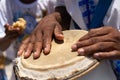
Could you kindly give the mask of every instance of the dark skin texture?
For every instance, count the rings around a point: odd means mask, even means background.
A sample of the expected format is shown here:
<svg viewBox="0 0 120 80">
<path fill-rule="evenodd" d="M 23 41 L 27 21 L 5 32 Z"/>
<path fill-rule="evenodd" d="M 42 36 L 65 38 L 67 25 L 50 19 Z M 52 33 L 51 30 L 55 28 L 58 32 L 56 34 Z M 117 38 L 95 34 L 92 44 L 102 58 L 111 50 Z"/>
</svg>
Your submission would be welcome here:
<svg viewBox="0 0 120 80">
<path fill-rule="evenodd" d="M 54 13 L 44 17 L 39 23 L 35 29 L 29 37 L 24 40 L 23 40 L 18 52 L 18 55 L 20 55 L 25 51 L 24 57 L 27 58 L 31 55 L 32 51 L 34 53 L 33 56 L 34 59 L 38 58 L 39 56 L 40 58 L 40 54 L 43 49 L 43 53 L 46 55 L 49 54 L 51 46 L 52 37 L 55 36 L 53 37 L 59 40 L 63 40 L 64 38 L 64 36 L 62 34 L 62 30 L 69 29 L 70 22 L 71 18 L 68 14 L 65 8 L 66 7 L 57 7 Z M 61 27 L 64 26 L 64 28 Z M 62 15 L 63 14 L 65 15 Z"/>
<path fill-rule="evenodd" d="M 6 36 L 4 38 L 0 38 L 0 50 L 4 51 L 5 50 L 8 48 L 12 41 L 14 41 L 16 38 L 22 34 L 22 32 L 20 28 L 14 28 L 8 24 L 6 24 L 5 27 L 6 31 L 5 29 Z"/>
<path fill-rule="evenodd" d="M 77 51 L 79 55 L 84 56 L 90 56 L 100 60 L 103 59 L 120 59 L 120 32 L 116 29 L 113 28 L 109 26 L 105 26 L 97 29 L 93 29 L 88 32 L 88 34 L 87 34 L 81 38 L 72 46 L 72 50 L 75 51 Z"/>
<path fill-rule="evenodd" d="M 116 29 L 110 26 L 103 26 L 103 27 L 95 29 L 90 30 L 88 33 L 77 41 L 76 42 L 76 43 L 71 46 L 72 51 L 77 51 L 78 53 L 78 55 L 87 56 L 93 57 L 100 60 L 103 59 L 120 59 L 120 32 Z M 63 21 L 66 16 L 61 16 L 65 14 L 60 12 L 62 10 L 57 10 L 57 11 L 43 18 L 38 25 L 31 35 L 25 40 L 22 43 L 19 50 L 18 55 L 21 55 L 25 50 L 26 52 L 24 56 L 26 58 L 28 58 L 31 54 L 31 52 L 34 52 L 33 57 L 34 59 L 39 58 L 42 50 L 43 50 L 44 54 L 49 54 L 51 46 L 51 43 L 53 36 L 58 40 L 63 40 L 64 38 L 64 34 L 63 36 L 62 31 L 64 27 L 61 23 L 66 23 Z M 70 18 L 66 19 L 69 20 Z M 68 29 L 67 27 L 66 29 Z"/>
</svg>

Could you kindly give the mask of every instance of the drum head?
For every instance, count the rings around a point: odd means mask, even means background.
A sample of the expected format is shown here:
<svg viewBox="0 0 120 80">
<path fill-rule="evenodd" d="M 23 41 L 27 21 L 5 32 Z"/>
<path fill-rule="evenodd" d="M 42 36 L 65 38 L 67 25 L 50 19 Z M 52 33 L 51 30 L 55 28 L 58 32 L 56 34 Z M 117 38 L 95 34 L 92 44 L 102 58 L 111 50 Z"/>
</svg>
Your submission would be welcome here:
<svg viewBox="0 0 120 80">
<path fill-rule="evenodd" d="M 66 31 L 63 31 L 64 37 L 64 41 L 60 41 L 54 40 L 52 41 L 52 45 L 51 50 L 49 55 L 44 55 L 42 52 L 41 55 L 38 59 L 33 59 L 33 55 L 32 54 L 29 58 L 25 59 L 23 58 L 25 57 L 22 57 L 20 58 L 22 66 L 27 69 L 39 72 L 35 75 L 41 74 L 39 75 L 42 75 L 43 79 L 45 78 L 48 79 L 52 79 L 53 77 L 57 79 L 66 79 L 75 78 L 80 76 L 84 74 L 92 69 L 97 65 L 100 63 L 97 60 L 82 56 L 78 56 L 78 53 L 76 52 L 72 52 L 71 50 L 71 46 L 81 37 L 87 33 L 87 31 L 81 30 L 70 30 Z M 52 75 L 49 77 L 45 75 L 47 75 Z"/>
</svg>

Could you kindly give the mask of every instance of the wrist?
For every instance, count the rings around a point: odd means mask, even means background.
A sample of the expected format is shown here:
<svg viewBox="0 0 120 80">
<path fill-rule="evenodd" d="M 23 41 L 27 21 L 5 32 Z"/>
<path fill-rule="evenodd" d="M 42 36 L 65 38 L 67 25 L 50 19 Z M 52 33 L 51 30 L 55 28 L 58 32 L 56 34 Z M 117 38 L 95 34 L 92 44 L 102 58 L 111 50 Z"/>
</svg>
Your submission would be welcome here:
<svg viewBox="0 0 120 80">
<path fill-rule="evenodd" d="M 54 12 L 53 14 L 55 19 L 60 23 L 62 19 L 61 16 L 62 15 L 58 12 Z"/>
</svg>

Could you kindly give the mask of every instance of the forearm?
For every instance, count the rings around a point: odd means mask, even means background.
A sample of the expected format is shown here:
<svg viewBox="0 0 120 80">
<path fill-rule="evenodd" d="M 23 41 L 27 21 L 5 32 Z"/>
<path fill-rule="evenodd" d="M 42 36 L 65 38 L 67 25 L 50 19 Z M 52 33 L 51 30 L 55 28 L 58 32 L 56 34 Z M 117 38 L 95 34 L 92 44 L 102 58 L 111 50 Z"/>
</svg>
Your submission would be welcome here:
<svg viewBox="0 0 120 80">
<path fill-rule="evenodd" d="M 12 41 L 7 39 L 8 38 L 1 38 L 0 41 L 0 50 L 3 51 L 7 49 L 10 45 Z"/>
<path fill-rule="evenodd" d="M 65 30 L 69 29 L 70 25 L 71 18 L 66 9 L 64 6 L 59 6 L 55 8 L 56 16 L 57 14 L 57 19 L 62 26 L 63 30 Z"/>
</svg>

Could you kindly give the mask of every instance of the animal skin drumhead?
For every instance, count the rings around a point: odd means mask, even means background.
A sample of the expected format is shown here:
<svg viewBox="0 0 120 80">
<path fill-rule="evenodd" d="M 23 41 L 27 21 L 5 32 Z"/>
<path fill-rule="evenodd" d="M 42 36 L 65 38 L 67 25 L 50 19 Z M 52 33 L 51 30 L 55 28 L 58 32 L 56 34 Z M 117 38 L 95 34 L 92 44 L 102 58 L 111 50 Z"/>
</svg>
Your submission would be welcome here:
<svg viewBox="0 0 120 80">
<path fill-rule="evenodd" d="M 19 66 L 23 65 L 22 66 L 22 68 L 24 68 L 28 70 L 28 71 L 26 74 L 30 74 L 29 72 L 32 72 L 37 71 L 34 73 L 36 74 L 32 73 L 40 76 L 40 77 L 37 79 L 42 78 L 41 80 L 44 80 L 44 78 L 46 79 L 50 79 L 54 77 L 54 78 L 58 79 L 62 79 L 67 78 L 73 76 L 73 73 L 77 73 L 77 77 L 78 75 L 77 71 L 78 73 L 79 71 L 79 74 L 84 72 L 88 70 L 90 70 L 94 68 L 93 66 L 95 66 L 99 64 L 99 62 L 97 60 L 90 58 L 82 56 L 78 56 L 78 53 L 76 52 L 72 52 L 71 50 L 71 46 L 81 37 L 87 33 L 87 31 L 81 30 L 66 30 L 68 31 L 63 31 L 64 36 L 64 40 L 62 41 L 58 41 L 54 39 L 53 38 L 51 50 L 49 54 L 48 55 L 44 55 L 42 52 L 41 55 L 38 59 L 33 59 L 33 55 L 32 54 L 29 58 L 25 59 L 24 60 L 23 53 L 22 58 L 21 56 L 19 60 L 20 65 Z M 34 76 L 32 75 L 31 78 L 34 78 Z M 25 74 L 23 71 L 22 73 L 21 71 L 21 75 L 23 73 Z M 47 76 L 45 75 L 49 75 L 49 77 Z M 25 69 L 24 71 L 26 72 Z"/>
</svg>

